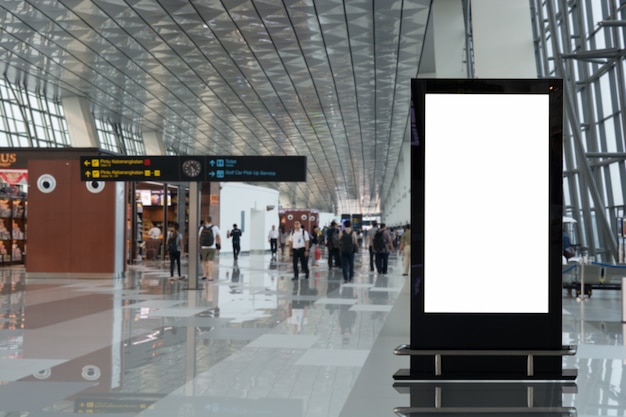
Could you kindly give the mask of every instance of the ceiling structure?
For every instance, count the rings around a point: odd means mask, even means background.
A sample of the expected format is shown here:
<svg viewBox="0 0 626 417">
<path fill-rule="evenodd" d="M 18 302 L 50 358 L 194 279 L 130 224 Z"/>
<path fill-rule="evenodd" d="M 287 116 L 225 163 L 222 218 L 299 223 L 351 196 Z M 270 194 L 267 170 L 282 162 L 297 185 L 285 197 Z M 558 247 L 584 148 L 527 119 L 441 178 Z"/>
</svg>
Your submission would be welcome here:
<svg viewBox="0 0 626 417">
<path fill-rule="evenodd" d="M 169 153 L 207 155 L 307 155 L 307 183 L 258 184 L 278 189 L 296 206 L 338 213 L 378 214 L 392 182 L 403 144 L 409 137 L 410 79 L 417 75 L 431 0 L 20 0 L 0 1 L 0 69 L 7 80 L 52 97 L 77 96 L 87 99 L 97 119 L 140 126 L 144 130 L 160 132 Z"/>
</svg>

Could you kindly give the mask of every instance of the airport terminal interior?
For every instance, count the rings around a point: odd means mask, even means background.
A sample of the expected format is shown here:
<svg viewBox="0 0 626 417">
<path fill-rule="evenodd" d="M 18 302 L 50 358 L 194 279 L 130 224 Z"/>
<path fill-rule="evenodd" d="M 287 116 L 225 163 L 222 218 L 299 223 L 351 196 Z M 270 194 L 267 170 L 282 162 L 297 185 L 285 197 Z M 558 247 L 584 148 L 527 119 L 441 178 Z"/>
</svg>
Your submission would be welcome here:
<svg viewBox="0 0 626 417">
<path fill-rule="evenodd" d="M 622 284 L 626 275 L 626 65 L 626 3 L 622 0 L 156 0 L 1 0 L 0 5 L 0 395 L 0 417 L 61 417 L 86 414 L 153 417 L 195 416 L 352 417 L 456 415 L 626 417 L 626 298 Z M 270 226 L 282 222 L 281 210 L 304 210 L 324 227 L 343 218 L 377 219 L 397 228 L 415 222 L 413 144 L 420 143 L 411 87 L 411 79 L 498 80 L 562 80 L 562 193 L 557 222 L 574 249 L 550 280 L 559 280 L 562 346 L 575 346 L 575 354 L 562 356 L 562 368 L 577 370 L 576 379 L 492 380 L 478 377 L 401 380 L 393 377 L 412 363 L 396 349 L 423 335 L 411 335 L 414 297 L 421 275 L 403 273 L 404 252 L 391 250 L 387 274 L 371 270 L 366 247 L 356 252 L 354 278 L 345 282 L 340 268 L 329 267 L 323 246 L 319 264 L 295 280 L 290 251 L 272 256 L 266 237 Z M 208 214 L 226 231 L 233 222 L 246 227 L 238 260 L 228 248 L 217 255 L 212 280 L 202 280 L 198 265 L 183 255 L 182 280 L 171 279 L 166 251 L 147 247 L 148 211 L 160 212 L 159 224 L 176 219 L 187 237 Z M 471 191 L 435 209 L 459 231 L 443 237 L 474 266 L 491 267 L 493 246 L 511 245 L 502 276 L 549 257 L 535 246 L 515 247 L 524 214 L 522 204 L 507 207 L 502 239 L 477 248 L 463 231 L 468 207 L 480 206 Z M 306 157 L 300 177 L 286 181 L 215 181 L 204 158 L 214 157 Z M 117 158 L 190 158 L 191 162 L 168 170 L 172 184 L 159 181 L 160 170 L 141 170 L 137 181 L 86 181 L 76 158 L 82 150 Z M 435 268 L 441 273 L 472 281 L 468 267 L 451 256 Z M 465 155 L 472 161 L 513 158 L 493 151 L 477 152 L 470 148 Z M 89 236 L 89 223 L 110 241 L 67 242 Z M 541 151 L 518 171 L 519 177 L 538 170 Z M 443 171 L 446 179 L 464 176 L 449 160 Z M 64 208 L 36 204 L 46 196 L 68 203 Z M 54 253 L 67 257 L 72 248 L 73 262 L 42 262 Z M 505 289 L 513 301 L 527 282 L 522 280 Z M 450 289 L 451 294 L 471 306 L 472 295 Z M 169 219 L 169 186 L 179 190 Z M 72 150 L 73 159 L 59 164 L 54 155 Z M 94 203 L 70 204 L 79 191 Z M 141 191 L 147 192 L 144 213 L 138 212 Z M 49 225 L 55 233 L 43 234 L 35 225 Z M 105 264 L 108 270 L 95 273 L 86 269 Z M 453 115 L 441 125 L 460 126 Z M 506 127 L 502 137 L 510 139 L 515 128 Z"/>
</svg>

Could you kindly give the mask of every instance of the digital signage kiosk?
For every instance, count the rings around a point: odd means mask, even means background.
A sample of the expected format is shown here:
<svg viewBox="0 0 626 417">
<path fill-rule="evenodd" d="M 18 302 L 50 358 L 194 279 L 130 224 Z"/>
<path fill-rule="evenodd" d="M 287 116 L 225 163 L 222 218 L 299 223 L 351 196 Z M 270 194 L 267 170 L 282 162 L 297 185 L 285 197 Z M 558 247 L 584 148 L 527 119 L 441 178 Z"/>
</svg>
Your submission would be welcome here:
<svg viewBox="0 0 626 417">
<path fill-rule="evenodd" d="M 574 378 L 575 374 L 562 370 L 562 355 L 575 353 L 575 347 L 562 346 L 561 270 L 562 200 L 562 131 L 563 105 L 562 80 L 414 79 L 412 83 L 412 208 L 411 344 L 399 347 L 395 353 L 411 355 L 410 370 L 400 370 L 395 379 L 436 378 L 506 379 L 529 378 Z"/>
</svg>

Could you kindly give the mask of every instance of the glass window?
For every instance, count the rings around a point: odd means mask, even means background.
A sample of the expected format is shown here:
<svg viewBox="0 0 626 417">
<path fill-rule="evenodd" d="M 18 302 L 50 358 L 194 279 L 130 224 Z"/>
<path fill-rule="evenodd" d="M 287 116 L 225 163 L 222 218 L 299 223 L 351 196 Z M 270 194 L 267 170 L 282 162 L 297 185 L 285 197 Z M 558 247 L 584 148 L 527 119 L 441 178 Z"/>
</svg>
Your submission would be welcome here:
<svg viewBox="0 0 626 417">
<path fill-rule="evenodd" d="M 99 146 L 103 149 L 108 150 L 112 152 L 119 153 L 119 149 L 115 133 L 111 124 L 107 122 L 104 122 L 98 119 L 95 119 L 96 129 L 98 136 Z"/>
<path fill-rule="evenodd" d="M 539 33 L 538 49 L 544 49 L 544 54 L 537 54 L 538 59 L 546 61 L 539 63 L 538 68 L 547 70 L 543 77 L 558 76 L 566 81 L 565 98 L 576 110 L 576 115 L 565 111 L 564 165 L 564 212 L 575 214 L 579 219 L 578 223 L 574 226 L 583 246 L 589 247 L 589 254 L 597 256 L 600 261 L 616 260 L 612 247 L 616 245 L 612 236 L 605 236 L 605 232 L 597 224 L 610 224 L 615 227 L 612 219 L 616 207 L 624 205 L 625 186 L 624 161 L 619 158 L 591 158 L 577 152 L 625 152 L 623 117 L 624 110 L 617 86 L 624 85 L 626 73 L 623 56 L 601 56 L 590 59 L 578 59 L 574 56 L 557 61 L 557 55 L 571 53 L 570 46 L 574 51 L 587 50 L 592 51 L 607 48 L 623 48 L 626 32 L 621 28 L 599 26 L 598 22 L 605 20 L 624 20 L 626 9 L 610 1 L 566 2 L 547 2 L 543 0 L 532 0 L 535 11 L 540 9 L 545 27 L 553 28 L 556 33 Z M 592 189 L 597 190 L 602 198 L 601 202 L 594 201 Z M 567 16 L 567 25 L 563 25 L 563 16 Z M 594 207 L 601 203 L 604 207 Z M 599 216 L 608 216 L 602 220 Z M 585 230 L 587 224 L 591 229 Z M 589 166 L 578 166 L 582 163 Z"/>
<path fill-rule="evenodd" d="M 12 147 L 12 143 L 11 143 L 9 134 L 3 131 L 0 131 L 0 146 L 5 147 Z"/>
<path fill-rule="evenodd" d="M 41 126 L 35 126 L 35 137 L 40 140 L 41 139 L 45 139 L 46 137 L 46 130 Z"/>
<path fill-rule="evenodd" d="M 13 146 L 22 147 L 31 147 L 31 142 L 27 136 L 21 135 L 17 135 L 17 143 Z"/>
<path fill-rule="evenodd" d="M 612 105 L 613 96 L 610 94 L 602 94 L 602 91 L 611 92 L 610 81 L 610 77 L 613 71 L 606 73 L 599 78 L 599 84 L 600 96 L 602 100 L 602 109 L 603 113 L 601 116 L 599 113 L 599 119 L 603 119 L 606 116 L 610 116 L 613 112 L 613 103 Z"/>
<path fill-rule="evenodd" d="M 32 111 L 33 121 L 36 127 L 37 126 L 41 126 L 45 125 L 43 123 L 42 116 L 41 112 L 37 111 Z"/>
<path fill-rule="evenodd" d="M 605 33 L 601 30 L 596 30 L 595 24 L 603 19 L 602 7 L 601 2 L 595 1 L 587 5 L 589 16 L 588 22 L 594 22 L 594 26 L 589 29 L 591 42 L 588 48 L 593 49 L 599 49 L 607 47 L 606 46 L 604 37 Z"/>
<path fill-rule="evenodd" d="M 602 124 L 605 141 L 607 147 L 606 152 L 618 152 L 619 150 L 617 146 L 617 142 L 615 128 L 615 117 L 612 116 L 606 119 Z"/>
<path fill-rule="evenodd" d="M 61 129 L 60 122 L 59 124 L 59 119 L 55 117 L 53 117 L 52 119 L 51 117 L 51 121 L 52 129 L 55 130 L 60 131 Z"/>
<path fill-rule="evenodd" d="M 623 205 L 624 203 L 623 193 L 621 183 L 620 168 L 617 164 L 613 164 L 609 167 L 610 169 L 610 175 L 612 182 L 612 184 L 614 200 L 613 205 Z"/>
<path fill-rule="evenodd" d="M 48 147 L 69 146 L 69 137 L 66 128 L 61 129 L 61 120 L 65 118 L 59 101 L 52 101 L 41 95 L 36 94 L 27 90 L 23 87 L 8 83 L 4 80 L 0 80 L 0 133 L 5 139 L 2 146 L 19 147 L 38 147 L 43 146 Z M 53 134 L 54 124 L 58 127 L 58 131 Z M 56 109 L 54 114 L 49 113 L 50 108 Z"/>
<path fill-rule="evenodd" d="M 145 149 L 141 133 L 140 127 L 118 123 L 108 122 L 96 119 L 96 127 L 99 143 L 101 148 L 117 153 L 125 155 L 145 155 Z"/>
</svg>

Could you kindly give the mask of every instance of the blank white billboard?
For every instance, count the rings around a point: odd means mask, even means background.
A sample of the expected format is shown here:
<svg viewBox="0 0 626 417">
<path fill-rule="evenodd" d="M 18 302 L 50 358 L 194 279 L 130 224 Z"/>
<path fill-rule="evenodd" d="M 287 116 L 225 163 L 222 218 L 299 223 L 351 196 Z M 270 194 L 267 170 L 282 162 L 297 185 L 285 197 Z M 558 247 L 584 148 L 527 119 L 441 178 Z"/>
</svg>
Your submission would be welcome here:
<svg viewBox="0 0 626 417">
<path fill-rule="evenodd" d="M 549 94 L 425 94 L 425 160 L 424 293 L 425 313 L 548 313 L 549 271 Z"/>
</svg>

